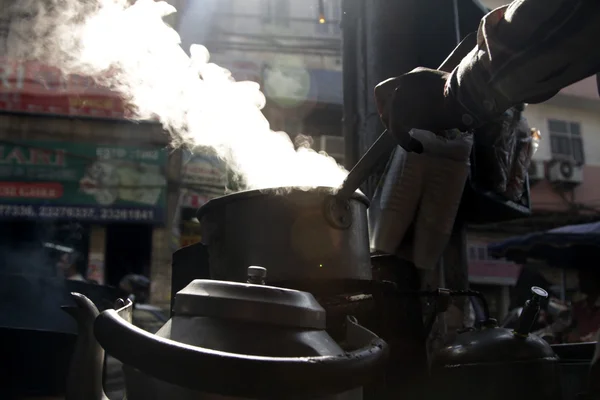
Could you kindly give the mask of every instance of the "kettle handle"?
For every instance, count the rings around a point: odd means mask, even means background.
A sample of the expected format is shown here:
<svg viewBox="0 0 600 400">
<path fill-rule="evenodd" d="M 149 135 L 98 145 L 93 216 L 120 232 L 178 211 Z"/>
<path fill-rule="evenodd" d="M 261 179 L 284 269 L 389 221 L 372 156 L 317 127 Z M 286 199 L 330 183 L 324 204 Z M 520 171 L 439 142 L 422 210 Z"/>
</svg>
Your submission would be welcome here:
<svg viewBox="0 0 600 400">
<path fill-rule="evenodd" d="M 230 396 L 281 398 L 281 393 L 292 393 L 299 395 L 325 396 L 363 386 L 375 379 L 383 367 L 388 355 L 388 344 L 375 335 L 363 335 L 363 345 L 360 349 L 337 356 L 299 357 L 267 357 L 224 352 L 185 344 L 151 334 L 127 322 L 114 310 L 106 310 L 99 315 L 95 322 L 94 332 L 97 339 L 107 353 L 146 374 L 166 382 L 193 390 Z"/>
</svg>

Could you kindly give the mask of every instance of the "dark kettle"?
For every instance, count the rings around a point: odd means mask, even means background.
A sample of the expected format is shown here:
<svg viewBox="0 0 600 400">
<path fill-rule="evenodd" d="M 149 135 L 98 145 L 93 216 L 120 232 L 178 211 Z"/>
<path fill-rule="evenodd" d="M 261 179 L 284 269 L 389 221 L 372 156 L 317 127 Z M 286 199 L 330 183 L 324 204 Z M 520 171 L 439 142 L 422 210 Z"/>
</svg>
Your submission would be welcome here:
<svg viewBox="0 0 600 400">
<path fill-rule="evenodd" d="M 559 400 L 561 396 L 559 360 L 548 343 L 536 335 L 530 333 L 531 328 L 536 319 L 540 309 L 540 302 L 548 297 L 547 292 L 540 288 L 533 286 L 531 299 L 526 302 L 518 322 L 517 327 L 513 330 L 499 327 L 495 320 L 489 319 L 478 329 L 473 329 L 459 334 L 456 340 L 440 349 L 432 358 L 431 369 L 432 385 L 435 394 L 442 395 L 447 400 L 478 398 L 489 400 L 497 400 L 510 398 L 516 400 L 538 398 L 549 400 Z"/>
</svg>

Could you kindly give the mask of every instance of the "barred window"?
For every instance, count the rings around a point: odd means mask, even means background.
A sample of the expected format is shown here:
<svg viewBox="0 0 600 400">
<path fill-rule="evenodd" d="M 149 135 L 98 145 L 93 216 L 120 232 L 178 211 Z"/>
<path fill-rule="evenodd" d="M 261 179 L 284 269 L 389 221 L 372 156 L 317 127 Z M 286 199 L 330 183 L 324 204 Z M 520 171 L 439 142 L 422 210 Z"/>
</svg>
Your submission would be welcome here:
<svg viewBox="0 0 600 400">
<path fill-rule="evenodd" d="M 583 146 L 583 139 L 581 133 L 581 125 L 577 122 L 565 121 L 561 120 L 549 119 L 548 124 L 549 133 L 551 144 L 551 151 L 554 158 L 561 159 L 566 159 L 571 160 L 580 165 L 584 164 L 585 160 Z"/>
<path fill-rule="evenodd" d="M 263 0 L 264 8 L 265 22 L 280 26 L 285 27 L 289 26 L 290 18 L 290 0 Z"/>
</svg>

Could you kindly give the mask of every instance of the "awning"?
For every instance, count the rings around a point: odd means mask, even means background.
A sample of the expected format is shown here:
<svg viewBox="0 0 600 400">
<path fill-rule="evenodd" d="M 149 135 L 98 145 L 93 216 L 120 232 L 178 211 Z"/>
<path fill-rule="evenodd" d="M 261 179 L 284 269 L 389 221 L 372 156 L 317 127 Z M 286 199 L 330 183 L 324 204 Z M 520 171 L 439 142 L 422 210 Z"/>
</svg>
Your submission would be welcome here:
<svg viewBox="0 0 600 400">
<path fill-rule="evenodd" d="M 546 231 L 510 238 L 502 242 L 489 244 L 488 249 L 490 255 L 497 258 L 504 258 L 519 263 L 525 263 L 527 259 L 540 260 L 554 266 L 576 268 L 586 266 L 600 255 L 600 222 L 566 226 Z"/>
</svg>

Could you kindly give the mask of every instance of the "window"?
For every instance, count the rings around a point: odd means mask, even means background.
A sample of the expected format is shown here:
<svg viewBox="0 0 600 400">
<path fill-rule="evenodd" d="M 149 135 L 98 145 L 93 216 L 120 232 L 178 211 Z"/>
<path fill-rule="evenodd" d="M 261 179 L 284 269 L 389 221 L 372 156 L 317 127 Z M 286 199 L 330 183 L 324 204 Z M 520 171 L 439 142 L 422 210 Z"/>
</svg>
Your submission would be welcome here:
<svg viewBox="0 0 600 400">
<path fill-rule="evenodd" d="M 329 0 L 330 8 L 330 19 L 332 23 L 330 25 L 332 34 L 341 34 L 341 28 L 340 28 L 342 17 L 342 7 L 341 0 Z"/>
<path fill-rule="evenodd" d="M 487 255 L 487 248 L 484 247 L 480 247 L 476 250 L 478 250 L 478 259 L 481 260 L 485 260 L 488 258 Z"/>
<path fill-rule="evenodd" d="M 10 12 L 10 7 L 13 5 L 7 5 L 5 0 L 0 6 L 0 50 L 3 54 L 6 52 L 7 40 L 12 20 Z"/>
<path fill-rule="evenodd" d="M 485 261 L 491 259 L 491 258 L 488 254 L 487 244 L 477 243 L 469 244 L 467 248 L 468 250 L 468 260 L 473 261 Z"/>
<path fill-rule="evenodd" d="M 488 244 L 484 243 L 470 243 L 467 247 L 467 256 L 468 262 L 492 262 L 496 264 L 513 264 L 504 258 L 498 259 L 490 255 L 488 249 Z"/>
<path fill-rule="evenodd" d="M 581 132 L 581 127 L 579 123 L 566 121 L 556 120 L 552 119 L 548 121 L 549 134 L 551 143 L 551 150 L 553 157 L 560 159 L 568 159 L 573 161 L 580 165 L 585 163 L 582 137 Z"/>
<path fill-rule="evenodd" d="M 298 134 L 301 134 L 303 130 L 303 121 L 300 119 L 292 117 L 286 117 L 284 120 L 284 131 L 290 135 L 294 136 Z"/>
<path fill-rule="evenodd" d="M 473 261 L 477 260 L 477 249 L 473 246 L 469 246 L 468 249 L 468 260 L 473 260 Z"/>
<path fill-rule="evenodd" d="M 343 136 L 338 136 L 323 135 L 315 137 L 315 141 L 319 141 L 319 143 L 316 147 L 318 151 L 322 151 L 326 152 L 329 156 L 335 159 L 338 164 L 343 165 L 345 156 L 345 140 Z"/>
<path fill-rule="evenodd" d="M 265 12 L 265 23 L 274 24 L 280 26 L 289 26 L 290 18 L 290 0 L 263 0 Z"/>
</svg>

